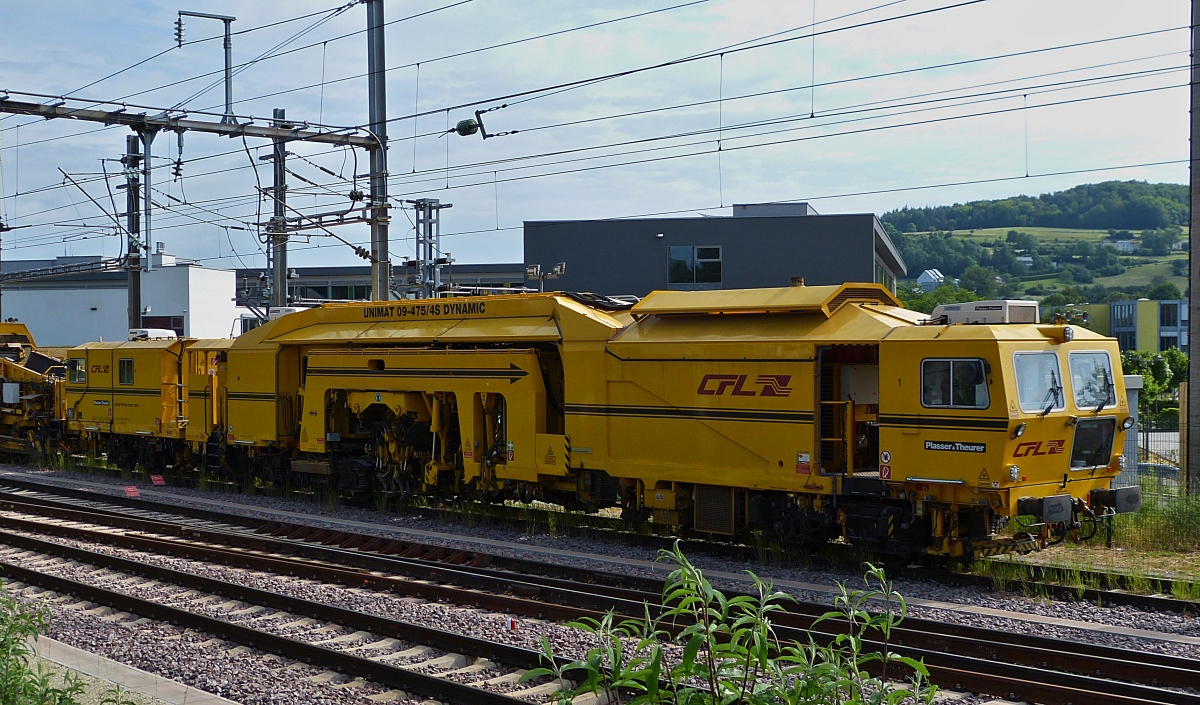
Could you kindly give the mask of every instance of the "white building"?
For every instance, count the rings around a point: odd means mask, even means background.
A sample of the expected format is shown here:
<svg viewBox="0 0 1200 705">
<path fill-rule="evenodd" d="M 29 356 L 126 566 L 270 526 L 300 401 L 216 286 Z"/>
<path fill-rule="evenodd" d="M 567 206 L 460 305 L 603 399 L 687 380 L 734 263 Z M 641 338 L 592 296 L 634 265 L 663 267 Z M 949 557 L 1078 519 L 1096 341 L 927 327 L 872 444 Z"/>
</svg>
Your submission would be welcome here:
<svg viewBox="0 0 1200 705">
<path fill-rule="evenodd" d="M 40 346 L 63 347 L 96 340 L 123 341 L 128 335 L 127 278 L 123 271 L 78 274 L 6 284 L 0 298 L 0 318 L 14 318 L 27 325 Z M 143 327 L 173 329 L 181 336 L 201 338 L 227 338 L 241 331 L 234 328 L 244 310 L 235 306 L 236 276 L 235 271 L 204 268 L 193 262 L 178 259 L 160 250 L 152 256 L 154 268 L 141 274 Z M 100 260 L 100 257 L 61 257 L 53 261 L 4 261 L 3 271 L 8 272 Z"/>
<path fill-rule="evenodd" d="M 947 282 L 947 278 L 937 269 L 929 269 L 923 271 L 917 278 L 917 284 L 926 291 L 933 291 Z"/>
<path fill-rule="evenodd" d="M 1136 252 L 1139 248 L 1139 244 L 1130 240 L 1117 240 L 1110 243 L 1118 252 L 1129 253 Z"/>
</svg>

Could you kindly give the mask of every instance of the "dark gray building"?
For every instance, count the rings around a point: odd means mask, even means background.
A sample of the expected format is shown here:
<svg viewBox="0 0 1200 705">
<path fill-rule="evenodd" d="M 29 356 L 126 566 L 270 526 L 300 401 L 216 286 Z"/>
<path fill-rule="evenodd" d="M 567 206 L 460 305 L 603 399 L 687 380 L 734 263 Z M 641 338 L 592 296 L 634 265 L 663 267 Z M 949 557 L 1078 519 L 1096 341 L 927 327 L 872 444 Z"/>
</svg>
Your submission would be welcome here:
<svg viewBox="0 0 1200 705">
<path fill-rule="evenodd" d="M 526 265 L 540 265 L 543 271 L 550 271 L 556 263 L 566 263 L 565 274 L 545 286 L 549 289 L 590 292 L 608 295 L 632 294 L 640 297 L 656 289 L 694 290 L 783 287 L 802 277 L 807 285 L 839 284 L 848 281 L 880 282 L 895 290 L 896 279 L 906 277 L 906 264 L 874 214 L 818 215 L 806 204 L 734 205 L 734 216 L 615 220 L 527 221 L 524 225 L 524 257 Z"/>
</svg>

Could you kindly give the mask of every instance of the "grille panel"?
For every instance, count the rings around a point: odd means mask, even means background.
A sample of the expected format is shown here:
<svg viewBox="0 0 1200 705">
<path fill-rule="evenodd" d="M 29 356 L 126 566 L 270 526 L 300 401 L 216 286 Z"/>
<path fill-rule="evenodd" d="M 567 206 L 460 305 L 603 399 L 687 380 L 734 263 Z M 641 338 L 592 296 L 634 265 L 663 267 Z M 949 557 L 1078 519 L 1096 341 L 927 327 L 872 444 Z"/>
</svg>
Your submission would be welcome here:
<svg viewBox="0 0 1200 705">
<path fill-rule="evenodd" d="M 696 485 L 694 491 L 695 505 L 694 525 L 697 530 L 730 535 L 734 533 L 734 493 L 733 488 L 707 485 Z"/>
</svg>

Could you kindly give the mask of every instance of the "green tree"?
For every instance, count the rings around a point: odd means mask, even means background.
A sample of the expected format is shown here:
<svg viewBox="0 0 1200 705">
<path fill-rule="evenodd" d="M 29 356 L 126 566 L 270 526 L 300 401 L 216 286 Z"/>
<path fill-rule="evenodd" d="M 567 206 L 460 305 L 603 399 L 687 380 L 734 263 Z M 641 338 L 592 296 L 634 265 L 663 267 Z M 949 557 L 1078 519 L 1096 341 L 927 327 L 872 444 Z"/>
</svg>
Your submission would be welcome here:
<svg viewBox="0 0 1200 705">
<path fill-rule="evenodd" d="M 943 304 L 962 303 L 979 300 L 978 296 L 968 290 L 959 288 L 951 284 L 946 284 L 930 292 L 926 292 L 918 286 L 898 288 L 899 297 L 906 308 L 928 314 L 932 312 L 935 307 Z"/>
<path fill-rule="evenodd" d="M 1169 254 L 1171 247 L 1181 238 L 1182 230 L 1177 226 L 1170 227 L 1142 232 L 1141 236 L 1142 248 L 1152 255 L 1163 256 Z"/>
<path fill-rule="evenodd" d="M 1171 282 L 1167 281 L 1160 281 L 1149 286 L 1145 293 L 1145 298 L 1153 300 L 1176 300 L 1184 298 L 1178 286 Z"/>
<path fill-rule="evenodd" d="M 1037 237 L 1029 233 L 1021 232 L 1015 230 L 1011 230 L 1007 233 L 1006 242 L 1012 245 L 1015 249 L 1023 251 L 1029 254 L 1037 254 L 1039 245 Z"/>
<path fill-rule="evenodd" d="M 1173 347 L 1161 353 L 1162 356 L 1170 371 L 1170 378 L 1168 384 L 1169 388 L 1174 389 L 1178 388 L 1179 384 L 1187 381 L 1188 373 L 1188 355 L 1175 347 Z"/>
<path fill-rule="evenodd" d="M 1063 228 L 1093 228 L 1117 230 L 1154 230 L 1186 224 L 1188 212 L 1188 189 L 1186 185 L 1132 181 L 1109 181 L 1095 184 L 1084 184 L 1062 191 L 1034 196 L 1021 195 L 997 200 L 983 200 L 944 206 L 900 209 L 883 214 L 881 221 L 892 224 L 896 229 L 918 232 L 953 229 L 968 230 L 986 228 L 1052 227 Z"/>
<path fill-rule="evenodd" d="M 983 299 L 994 298 L 999 292 L 1000 282 L 996 281 L 998 273 L 993 269 L 976 265 L 965 270 L 960 279 L 960 286 L 973 292 Z"/>
</svg>

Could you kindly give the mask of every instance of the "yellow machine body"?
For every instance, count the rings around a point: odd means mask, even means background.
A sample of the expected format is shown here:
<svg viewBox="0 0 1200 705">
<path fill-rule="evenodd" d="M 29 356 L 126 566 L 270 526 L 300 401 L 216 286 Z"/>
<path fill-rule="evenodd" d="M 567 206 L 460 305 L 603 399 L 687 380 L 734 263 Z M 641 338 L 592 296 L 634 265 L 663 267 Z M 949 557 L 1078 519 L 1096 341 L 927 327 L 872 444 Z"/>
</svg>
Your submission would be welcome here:
<svg viewBox="0 0 1200 705">
<path fill-rule="evenodd" d="M 1031 324 L 939 325 L 903 308 L 885 288 L 870 283 L 837 286 L 705 292 L 654 292 L 630 310 L 602 310 L 585 298 L 554 294 L 330 305 L 285 316 L 241 336 L 228 347 L 226 441 L 250 468 L 256 458 L 290 458 L 290 472 L 345 489 L 544 499 L 586 507 L 622 505 L 627 517 L 728 535 L 754 530 L 801 542 L 840 535 L 848 540 L 960 556 L 1028 548 L 1071 519 L 1106 511 L 1093 491 L 1107 491 L 1117 473 L 1128 409 L 1116 341 L 1083 330 Z M 994 531 L 1003 519 L 1043 508 L 1051 514 L 1029 532 L 1001 539 Z"/>
<path fill-rule="evenodd" d="M 68 351 L 64 414 L 70 430 L 122 467 L 199 469 L 301 487 L 323 485 L 343 492 L 548 501 L 583 508 L 620 506 L 624 517 L 724 536 L 754 533 L 803 545 L 838 539 L 909 557 L 926 552 L 964 558 L 1037 547 L 1109 512 L 1136 510 L 1141 497 L 1128 488 L 1112 490 L 1129 415 L 1116 340 L 1058 324 L 950 325 L 907 310 L 880 284 L 698 292 L 656 291 L 634 306 L 603 297 L 558 293 L 327 305 L 282 316 L 232 340 L 174 340 L 85 344 Z M 1024 530 L 1000 532 L 1003 523 L 1019 515 L 1036 517 Z M 0 418 L 15 429 L 19 415 L 5 407 Z"/>
<path fill-rule="evenodd" d="M 0 323 L 0 425 L 0 452 L 28 455 L 44 453 L 59 440 L 61 432 L 61 420 L 65 414 L 61 361 L 38 350 L 35 341 L 25 325 L 21 323 Z"/>
</svg>

